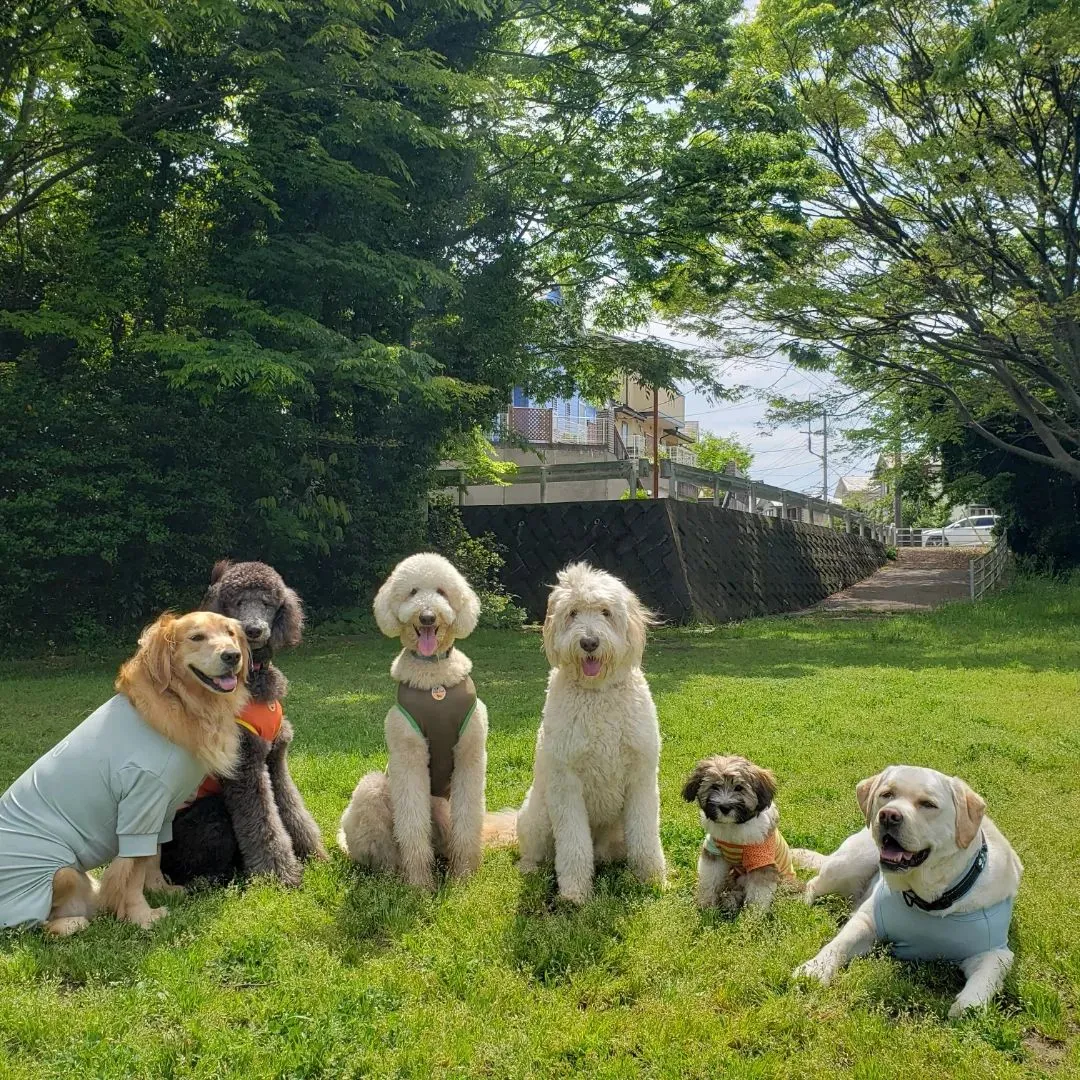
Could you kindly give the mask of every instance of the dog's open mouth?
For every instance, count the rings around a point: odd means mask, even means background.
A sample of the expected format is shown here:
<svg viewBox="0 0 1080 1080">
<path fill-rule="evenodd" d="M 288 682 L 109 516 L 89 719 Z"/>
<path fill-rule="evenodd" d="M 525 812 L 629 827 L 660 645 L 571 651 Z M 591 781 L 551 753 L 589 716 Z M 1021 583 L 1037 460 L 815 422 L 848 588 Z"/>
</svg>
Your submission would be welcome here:
<svg viewBox="0 0 1080 1080">
<path fill-rule="evenodd" d="M 930 852 L 929 848 L 914 852 L 909 851 L 902 847 L 896 839 L 887 833 L 881 840 L 879 847 L 879 863 L 883 870 L 898 871 L 910 869 L 921 865 L 926 859 Z"/>
<path fill-rule="evenodd" d="M 434 655 L 437 649 L 437 627 L 424 625 L 416 627 L 417 641 L 417 651 L 421 656 L 428 657 Z"/>
<path fill-rule="evenodd" d="M 587 677 L 596 677 L 600 673 L 602 665 L 600 657 L 590 654 L 584 656 L 582 660 L 582 668 L 583 674 Z"/>
<path fill-rule="evenodd" d="M 217 676 L 208 676 L 192 665 L 188 666 L 204 684 L 216 692 L 223 693 L 230 693 L 235 690 L 238 683 L 238 678 L 236 674 L 229 674 Z"/>
</svg>

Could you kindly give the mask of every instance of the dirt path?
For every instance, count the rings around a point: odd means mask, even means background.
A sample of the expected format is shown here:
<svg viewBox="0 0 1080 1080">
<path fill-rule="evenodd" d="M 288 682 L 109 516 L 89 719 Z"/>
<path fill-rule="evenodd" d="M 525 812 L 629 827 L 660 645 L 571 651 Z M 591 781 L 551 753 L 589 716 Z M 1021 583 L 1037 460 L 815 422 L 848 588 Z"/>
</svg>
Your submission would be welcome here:
<svg viewBox="0 0 1080 1080">
<path fill-rule="evenodd" d="M 967 599 L 969 595 L 969 560 L 979 549 L 946 549 L 900 548 L 896 561 L 889 561 L 871 577 L 827 598 L 809 610 L 833 612 L 875 612 L 880 613 L 927 610 L 947 602 Z"/>
</svg>

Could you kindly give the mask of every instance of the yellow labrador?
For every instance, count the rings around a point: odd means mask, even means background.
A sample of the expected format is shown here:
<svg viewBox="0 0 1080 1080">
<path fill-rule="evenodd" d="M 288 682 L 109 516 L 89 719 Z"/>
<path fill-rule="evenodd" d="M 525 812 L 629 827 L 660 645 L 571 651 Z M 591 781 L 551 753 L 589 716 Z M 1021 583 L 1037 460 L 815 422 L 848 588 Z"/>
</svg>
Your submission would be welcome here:
<svg viewBox="0 0 1080 1080">
<path fill-rule="evenodd" d="M 806 888 L 807 903 L 832 892 L 852 898 L 859 906 L 840 933 L 813 958 L 796 969 L 795 975 L 826 983 L 853 958 L 868 952 L 878 940 L 890 942 L 894 955 L 907 960 L 942 959 L 959 964 L 967 981 L 950 1009 L 950 1017 L 990 1002 L 1001 986 L 1014 958 L 1007 941 L 1013 905 L 1022 873 L 1022 864 L 1005 838 L 985 813 L 985 801 L 961 780 L 927 768 L 894 765 L 857 785 L 857 797 L 868 827 L 848 839 L 830 857 L 808 851 L 793 851 L 795 863 L 819 869 Z"/>
</svg>

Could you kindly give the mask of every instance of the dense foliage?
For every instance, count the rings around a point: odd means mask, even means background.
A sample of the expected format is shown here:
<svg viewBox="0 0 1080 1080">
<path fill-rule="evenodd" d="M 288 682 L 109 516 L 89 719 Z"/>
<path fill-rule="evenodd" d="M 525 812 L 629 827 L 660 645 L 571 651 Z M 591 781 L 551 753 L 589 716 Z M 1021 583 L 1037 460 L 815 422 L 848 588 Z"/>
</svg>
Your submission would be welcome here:
<svg viewBox="0 0 1080 1080">
<path fill-rule="evenodd" d="M 1080 478 L 1080 64 L 1080 9 L 1075 0 L 962 0 L 816 3 L 812 0 L 763 0 L 746 43 L 745 60 L 762 76 L 782 83 L 809 139 L 820 173 L 804 243 L 784 279 L 750 298 L 751 307 L 781 333 L 781 342 L 799 363 L 826 364 L 854 385 L 872 392 L 892 383 L 919 399 L 946 403 L 960 424 L 1006 454 Z M 997 420 L 1012 417 L 1005 431 Z"/>
<path fill-rule="evenodd" d="M 641 312 L 649 291 L 677 292 L 683 276 L 703 282 L 709 266 L 724 266 L 714 289 L 769 272 L 796 218 L 802 144 L 769 107 L 771 88 L 733 85 L 727 46 L 737 2 L 521 4 L 434 0 L 367 6 L 348 0 L 223 0 L 181 5 L 154 0 L 17 0 L 0 19 L 0 583 L 0 620 L 12 635 L 92 637 L 101 627 L 125 627 L 163 606 L 194 601 L 220 555 L 271 559 L 318 610 L 359 605 L 393 559 L 424 541 L 423 503 L 431 471 L 445 454 L 472 459 L 514 384 L 545 392 L 577 385 L 598 396 L 625 371 L 666 387 L 685 377 L 714 394 L 722 390 L 705 363 L 682 350 L 621 342 L 596 330 Z M 564 303 L 543 302 L 556 285 Z"/>
</svg>

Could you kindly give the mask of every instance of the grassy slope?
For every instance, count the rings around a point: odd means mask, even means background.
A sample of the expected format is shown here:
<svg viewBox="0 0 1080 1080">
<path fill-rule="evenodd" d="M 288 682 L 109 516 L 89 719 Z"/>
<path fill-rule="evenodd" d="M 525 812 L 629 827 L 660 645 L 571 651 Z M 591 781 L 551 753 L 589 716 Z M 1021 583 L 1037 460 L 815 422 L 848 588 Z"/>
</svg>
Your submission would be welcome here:
<svg viewBox="0 0 1080 1080">
<path fill-rule="evenodd" d="M 981 606 L 889 621 L 764 620 L 711 632 L 661 632 L 646 655 L 665 739 L 662 764 L 663 838 L 673 872 L 666 892 L 642 890 L 621 870 L 602 873 L 595 900 L 578 913 L 552 903 L 550 881 L 520 878 L 510 852 L 490 853 L 475 879 L 423 897 L 385 878 L 354 873 L 340 856 L 310 871 L 302 890 L 289 892 L 265 885 L 184 899 L 149 933 L 103 919 L 76 940 L 47 944 L 36 933 L 0 934 L 0 1076 L 173 1076 L 810 1077 L 1003 1077 L 1080 1074 L 1076 1026 L 1080 1008 L 1078 697 L 1080 588 L 1039 584 Z M 742 752 L 776 769 L 785 833 L 791 842 L 829 849 L 860 824 L 852 790 L 857 780 L 891 761 L 923 763 L 965 776 L 984 796 L 1027 867 L 1013 931 L 1018 960 L 1000 1008 L 954 1024 L 944 1018 L 960 976 L 946 967 L 907 968 L 879 954 L 857 962 L 826 991 L 796 987 L 788 973 L 832 935 L 843 913 L 839 905 L 809 909 L 787 897 L 764 920 L 727 923 L 696 911 L 691 895 L 699 832 L 693 812 L 679 799 L 680 782 L 697 756 L 714 751 Z M 334 639 L 312 645 L 285 661 L 293 686 L 288 709 L 298 730 L 294 773 L 329 837 L 359 773 L 385 763 L 380 725 L 390 693 L 386 670 L 393 648 L 386 641 Z M 489 805 L 517 804 L 527 785 L 546 671 L 537 636 L 481 634 L 469 644 L 478 685 L 491 713 Z M 0 783 L 5 783 L 111 692 L 109 670 L 45 670 L 24 664 L 0 669 Z"/>
</svg>

